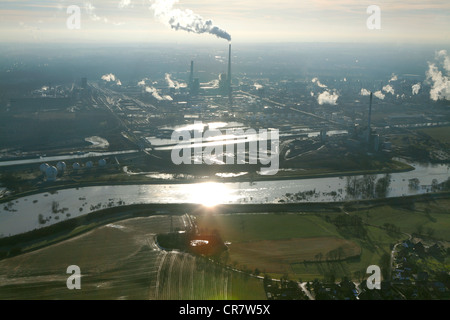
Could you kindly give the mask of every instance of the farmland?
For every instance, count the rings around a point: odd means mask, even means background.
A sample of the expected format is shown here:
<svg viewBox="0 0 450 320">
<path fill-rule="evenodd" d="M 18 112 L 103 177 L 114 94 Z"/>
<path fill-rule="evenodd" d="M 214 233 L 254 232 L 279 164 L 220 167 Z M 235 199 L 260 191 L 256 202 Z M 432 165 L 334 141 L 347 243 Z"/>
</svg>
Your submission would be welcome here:
<svg viewBox="0 0 450 320">
<path fill-rule="evenodd" d="M 211 210 L 181 215 L 124 216 L 115 218 L 105 215 L 98 216 L 95 224 L 91 227 L 93 220 L 79 221 L 78 232 L 68 229 L 69 236 L 44 247 L 40 245 L 34 250 L 0 260 L 0 299 L 144 299 L 159 300 L 266 299 L 261 277 L 267 275 L 274 279 L 286 278 L 296 281 L 328 280 L 348 277 L 357 282 L 365 280 L 367 267 L 374 264 L 382 265 L 383 256 L 390 255 L 393 246 L 412 236 L 442 243 L 445 248 L 450 247 L 448 228 L 450 224 L 449 206 L 450 200 L 436 197 L 403 201 L 378 201 L 348 203 L 329 211 L 325 205 L 313 211 L 311 206 L 297 206 L 298 211 L 270 213 L 253 211 L 248 213 L 227 213 Z M 158 246 L 157 235 L 176 230 L 186 230 L 193 220 L 199 232 L 205 234 L 218 233 L 229 248 L 220 257 L 208 258 L 176 250 L 166 251 Z M 66 270 L 69 265 L 78 265 L 82 271 L 81 290 L 67 290 L 66 283 L 68 276 Z M 427 269 L 439 267 L 429 264 Z M 101 224 L 101 217 L 108 220 Z"/>
<path fill-rule="evenodd" d="M 428 128 L 419 130 L 432 138 L 439 141 L 440 142 L 445 144 L 449 144 L 450 142 L 450 127 L 436 127 L 432 128 Z"/>
<path fill-rule="evenodd" d="M 0 261 L 0 299 L 154 299 L 165 300 L 188 299 L 265 299 L 262 281 L 237 272 L 225 269 L 221 266 L 206 259 L 175 251 L 169 252 L 159 249 L 154 240 L 157 233 L 168 232 L 172 228 L 183 228 L 185 217 L 153 216 L 151 217 L 129 219 L 100 227 L 71 239 L 38 250 Z M 78 265 L 82 271 L 81 290 L 67 290 L 66 281 L 69 276 L 66 272 L 67 267 L 73 264 Z"/>
<path fill-rule="evenodd" d="M 450 239 L 449 228 L 450 224 L 449 199 L 441 199 L 436 201 L 417 201 L 406 205 L 382 204 L 370 207 L 349 207 L 349 212 L 341 213 L 278 213 L 202 216 L 197 217 L 197 224 L 200 230 L 217 230 L 225 241 L 229 242 L 226 263 L 231 266 L 252 273 L 265 273 L 274 278 L 285 276 L 295 280 L 310 281 L 316 279 L 325 279 L 331 275 L 335 278 L 348 277 L 360 282 L 364 277 L 368 266 L 374 264 L 379 265 L 383 255 L 390 254 L 393 245 L 413 234 L 422 237 L 427 237 L 447 243 Z"/>
</svg>

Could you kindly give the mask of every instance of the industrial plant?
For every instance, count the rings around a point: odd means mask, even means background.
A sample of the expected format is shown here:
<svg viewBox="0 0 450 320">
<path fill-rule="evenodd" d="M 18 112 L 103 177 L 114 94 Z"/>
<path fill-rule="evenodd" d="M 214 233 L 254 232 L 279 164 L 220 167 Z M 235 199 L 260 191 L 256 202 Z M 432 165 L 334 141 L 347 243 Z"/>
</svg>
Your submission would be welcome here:
<svg viewBox="0 0 450 320">
<path fill-rule="evenodd" d="M 5 123 L 5 160 L 29 158 L 26 163 L 35 163 L 35 175 L 45 182 L 64 183 L 73 178 L 74 174 L 90 176 L 99 172 L 102 168 L 117 177 L 124 175 L 129 179 L 152 179 L 135 173 L 154 172 L 174 174 L 180 177 L 208 177 L 212 174 L 227 172 L 231 173 L 250 172 L 247 179 L 262 179 L 259 166 L 222 166 L 194 167 L 174 165 L 170 158 L 171 150 L 178 142 L 170 140 L 174 130 L 192 129 L 195 122 L 205 123 L 204 127 L 194 129 L 204 131 L 209 128 L 225 130 L 278 129 L 280 133 L 279 157 L 281 170 L 275 178 L 286 176 L 304 176 L 309 170 L 319 170 L 325 174 L 337 174 L 342 171 L 354 171 L 407 170 L 392 159 L 400 156 L 407 157 L 418 155 L 431 161 L 442 161 L 449 158 L 448 152 L 441 146 L 435 145 L 440 152 L 428 152 L 425 146 L 411 154 L 412 150 L 421 146 L 406 146 L 397 139 L 410 129 L 446 125 L 445 110 L 436 104 L 433 110 L 425 111 L 420 107 L 427 89 L 426 84 L 422 85 L 422 92 L 408 96 L 404 93 L 395 98 L 391 91 L 414 86 L 415 79 L 405 78 L 401 80 L 389 80 L 389 89 L 373 80 L 373 90 L 365 89 L 358 78 L 350 77 L 333 78 L 303 75 L 288 79 L 267 72 L 266 77 L 261 71 L 261 66 L 253 66 L 254 52 L 247 52 L 238 46 L 234 53 L 230 42 L 225 50 L 223 45 L 212 55 L 208 52 L 194 54 L 195 58 L 184 56 L 184 62 L 177 71 L 166 66 L 158 68 L 159 76 L 143 75 L 125 78 L 115 73 L 102 71 L 94 78 L 82 76 L 70 85 L 49 84 L 23 94 L 10 97 L 4 105 Z M 38 131 L 41 138 L 36 140 L 26 132 L 8 127 L 8 117 L 19 118 L 22 124 Z M 59 156 L 60 161 L 50 161 L 52 156 Z M 400 105 L 396 104 L 398 99 L 404 102 Z M 275 62 L 268 58 L 268 65 Z M 276 63 L 274 69 L 282 68 Z"/>
<path fill-rule="evenodd" d="M 0 91 L 0 252 L 0 298 L 33 298 L 36 291 L 51 299 L 105 298 L 110 299 L 205 299 L 214 298 L 319 300 L 324 299 L 449 299 L 448 276 L 445 272 L 449 243 L 449 146 L 450 111 L 447 99 L 432 99 L 436 84 L 418 67 L 427 60 L 409 61 L 405 72 L 376 60 L 381 51 L 358 47 L 348 51 L 347 46 L 274 44 L 257 47 L 231 42 L 210 46 L 150 46 L 122 49 L 100 48 L 92 56 L 101 54 L 99 60 L 88 61 L 89 52 L 76 58 L 67 51 L 32 61 L 38 79 L 27 82 L 20 66 L 10 66 L 9 80 Z M 61 279 L 70 264 L 82 267 L 82 291 L 68 290 Z M 383 279 L 380 292 L 366 287 L 367 266 L 380 265 Z M 190 32 L 211 33 L 229 41 L 226 31 L 206 22 Z M 277 160 L 274 170 L 268 160 Z M 400 54 L 394 64 L 405 59 Z"/>
</svg>

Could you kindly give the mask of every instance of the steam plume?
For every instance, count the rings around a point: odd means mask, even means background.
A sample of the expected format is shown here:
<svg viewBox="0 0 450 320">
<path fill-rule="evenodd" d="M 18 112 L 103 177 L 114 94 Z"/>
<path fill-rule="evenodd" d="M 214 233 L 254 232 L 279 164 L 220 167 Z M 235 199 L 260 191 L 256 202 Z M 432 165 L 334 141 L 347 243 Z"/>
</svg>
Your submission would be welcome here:
<svg viewBox="0 0 450 320">
<path fill-rule="evenodd" d="M 254 86 L 256 90 L 262 89 L 264 87 L 262 85 L 256 82 L 252 85 Z"/>
<path fill-rule="evenodd" d="M 170 88 L 179 89 L 180 87 L 184 87 L 186 86 L 181 84 L 177 81 L 174 81 L 171 79 L 171 75 L 168 73 L 165 74 L 165 79 L 167 84 L 169 87 Z"/>
<path fill-rule="evenodd" d="M 388 93 L 390 93 L 394 95 L 395 92 L 392 86 L 388 84 L 389 85 L 387 85 L 382 88 L 383 90 L 384 91 Z"/>
<path fill-rule="evenodd" d="M 443 99 L 450 100 L 450 77 L 449 79 L 450 71 L 450 58 L 447 54 L 447 50 L 441 50 L 436 53 L 436 60 L 441 63 L 442 66 L 446 72 L 446 76 L 441 72 L 436 64 L 428 62 L 429 67 L 426 73 L 427 78 L 425 78 L 433 84 L 430 91 L 430 98 L 435 101 Z M 444 60 L 441 62 L 442 58 Z"/>
<path fill-rule="evenodd" d="M 332 94 L 328 91 L 324 91 L 319 95 L 317 100 L 320 105 L 326 104 L 335 105 L 337 104 L 337 100 L 339 97 L 339 95 L 335 92 L 332 93 Z"/>
<path fill-rule="evenodd" d="M 123 84 L 121 82 L 114 74 L 110 73 L 108 74 L 106 74 L 101 77 L 101 79 L 107 82 L 116 82 L 116 84 L 120 86 L 121 85 Z"/>
<path fill-rule="evenodd" d="M 327 86 L 321 83 L 320 82 L 317 77 L 316 77 L 312 79 L 312 82 L 317 84 L 319 87 L 323 88 L 327 88 Z"/>
<path fill-rule="evenodd" d="M 360 92 L 360 95 L 364 96 L 368 96 L 370 95 L 370 91 L 364 88 L 362 88 Z"/>
<path fill-rule="evenodd" d="M 385 94 L 384 94 L 380 91 L 376 91 L 374 94 L 374 96 L 382 100 L 385 98 Z"/>
<path fill-rule="evenodd" d="M 421 84 L 419 83 L 412 85 L 412 94 L 414 95 L 418 94 L 421 87 Z"/>
<path fill-rule="evenodd" d="M 211 20 L 204 20 L 201 16 L 188 9 L 181 10 L 172 8 L 179 0 L 156 0 L 151 7 L 154 11 L 155 17 L 157 18 L 167 25 L 176 30 L 182 30 L 199 34 L 206 33 L 212 34 L 218 37 L 231 41 L 231 36 L 224 30 L 214 25 Z"/>
<path fill-rule="evenodd" d="M 145 90 L 147 93 L 151 93 L 154 98 L 159 101 L 168 100 L 168 101 L 172 101 L 173 100 L 172 97 L 168 96 L 169 95 L 162 96 L 160 95 L 159 90 L 151 86 L 147 86 L 146 85 Z"/>
<path fill-rule="evenodd" d="M 392 73 L 391 80 L 390 78 L 389 82 L 395 81 L 399 80 L 398 79 L 397 75 L 393 74 Z"/>
</svg>

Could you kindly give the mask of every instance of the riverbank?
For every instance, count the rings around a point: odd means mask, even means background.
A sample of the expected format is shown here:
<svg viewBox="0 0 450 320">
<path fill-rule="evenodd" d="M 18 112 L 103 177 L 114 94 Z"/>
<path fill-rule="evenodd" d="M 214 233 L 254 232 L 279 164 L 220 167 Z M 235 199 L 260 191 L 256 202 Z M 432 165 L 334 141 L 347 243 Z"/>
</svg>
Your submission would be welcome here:
<svg viewBox="0 0 450 320">
<path fill-rule="evenodd" d="M 103 178 L 94 174 L 89 175 L 80 179 L 74 179 L 70 175 L 58 180 L 49 182 L 43 181 L 23 192 L 15 192 L 0 199 L 0 204 L 8 202 L 23 197 L 39 193 L 54 192 L 59 190 L 97 186 L 118 185 L 134 185 L 138 184 L 145 185 L 176 184 L 188 184 L 208 182 L 227 183 L 248 183 L 269 181 L 294 180 L 337 177 L 365 175 L 387 174 L 413 171 L 414 167 L 406 163 L 398 161 L 392 161 L 395 166 L 389 170 L 380 170 L 382 169 L 370 170 L 336 171 L 331 172 L 322 170 L 311 171 L 303 171 L 299 169 L 281 169 L 276 175 L 261 175 L 257 172 L 246 172 L 246 174 L 233 177 L 221 177 L 214 175 L 202 176 L 200 171 L 196 176 L 173 172 L 163 173 L 159 174 L 174 177 L 162 179 L 148 177 L 150 173 L 139 173 L 127 174 L 121 173 L 113 175 L 107 175 L 108 179 Z M 235 173 L 242 172 L 236 169 Z M 182 176 L 184 178 L 176 178 Z"/>
<path fill-rule="evenodd" d="M 317 213 L 337 214 L 348 212 L 366 211 L 373 208 L 389 205 L 389 206 L 408 207 L 419 202 L 427 202 L 450 198 L 450 192 L 442 192 L 438 193 L 418 195 L 414 196 L 379 199 L 344 201 L 344 202 L 311 203 L 241 204 L 228 204 L 220 205 L 210 208 L 197 204 L 188 203 L 180 204 L 136 204 L 103 209 L 24 233 L 8 237 L 0 238 L 0 260 L 35 250 L 69 239 L 107 224 L 135 217 L 145 217 L 155 215 L 182 215 L 187 213 L 192 215 L 217 214 L 271 213 L 279 214 L 304 212 Z"/>
</svg>

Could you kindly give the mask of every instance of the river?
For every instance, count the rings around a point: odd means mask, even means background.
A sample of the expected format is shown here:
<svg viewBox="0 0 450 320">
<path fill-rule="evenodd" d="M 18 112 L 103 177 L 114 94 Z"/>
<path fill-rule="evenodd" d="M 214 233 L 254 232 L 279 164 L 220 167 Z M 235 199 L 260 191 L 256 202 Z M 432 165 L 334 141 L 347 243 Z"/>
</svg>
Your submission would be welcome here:
<svg viewBox="0 0 450 320">
<path fill-rule="evenodd" d="M 256 182 L 208 183 L 174 184 L 155 184 L 95 186 L 60 190 L 52 193 L 47 192 L 26 196 L 7 203 L 3 203 L 0 209 L 0 236 L 7 236 L 21 233 L 52 224 L 108 207 L 134 204 L 157 203 L 195 203 L 211 206 L 218 204 L 266 203 L 289 202 L 327 202 L 378 197 L 371 188 L 365 189 L 369 184 L 375 185 L 386 174 L 378 174 L 370 176 L 352 176 L 289 180 L 260 181 Z M 449 179 L 450 173 L 449 165 L 439 164 L 435 165 L 429 164 L 409 163 L 416 169 L 412 171 L 391 174 L 383 196 L 392 197 L 416 195 L 432 191 L 432 184 L 441 183 Z M 364 191 L 350 192 L 349 186 L 359 185 Z M 419 179 L 412 185 L 409 179 Z M 45 224 L 39 222 L 39 215 L 42 221 L 46 220 Z"/>
</svg>

